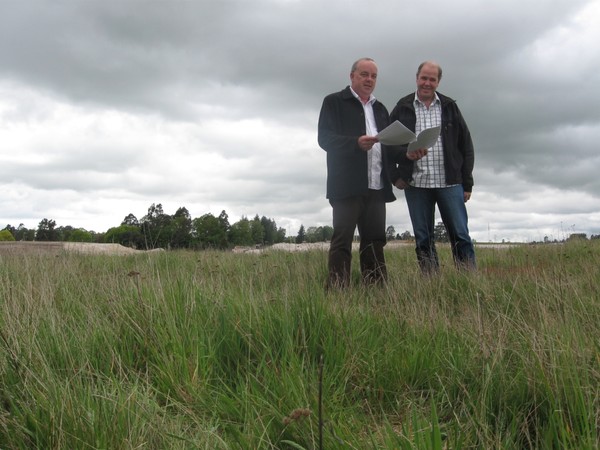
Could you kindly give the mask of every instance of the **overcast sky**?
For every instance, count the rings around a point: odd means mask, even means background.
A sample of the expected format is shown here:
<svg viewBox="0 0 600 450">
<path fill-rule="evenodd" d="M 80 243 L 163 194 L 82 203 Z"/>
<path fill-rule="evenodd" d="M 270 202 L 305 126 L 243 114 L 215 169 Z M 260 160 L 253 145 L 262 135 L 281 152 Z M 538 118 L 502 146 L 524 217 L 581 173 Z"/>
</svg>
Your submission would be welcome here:
<svg viewBox="0 0 600 450">
<path fill-rule="evenodd" d="M 437 60 L 445 72 L 438 91 L 456 99 L 472 132 L 476 153 L 473 196 L 468 205 L 471 235 L 478 241 L 527 241 L 564 238 L 572 233 L 600 234 L 600 0 L 422 0 L 418 2 L 309 0 L 198 1 L 167 0 L 0 0 L 0 230 L 8 224 L 36 229 L 42 218 L 100 233 L 119 224 L 130 212 L 141 220 L 152 203 L 161 204 L 168 215 L 184 205 L 193 218 L 227 211 L 231 224 L 243 217 L 266 216 L 295 236 L 300 226 L 331 225 L 331 209 L 325 197 L 325 153 L 317 145 L 317 120 L 323 97 L 348 85 L 352 61 L 365 56 L 375 58 L 380 71 L 375 96 L 391 110 L 399 98 L 415 90 L 415 70 L 422 60 Z M 388 223 L 398 231 L 412 230 L 403 193 L 395 189 L 398 200 L 388 205 Z"/>
</svg>

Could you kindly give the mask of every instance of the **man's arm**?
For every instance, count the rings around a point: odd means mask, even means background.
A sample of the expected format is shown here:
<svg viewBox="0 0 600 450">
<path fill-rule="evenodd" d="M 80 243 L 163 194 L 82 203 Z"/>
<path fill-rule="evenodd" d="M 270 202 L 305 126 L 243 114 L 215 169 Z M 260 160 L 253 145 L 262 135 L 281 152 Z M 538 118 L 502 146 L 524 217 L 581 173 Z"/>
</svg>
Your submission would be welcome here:
<svg viewBox="0 0 600 450">
<path fill-rule="evenodd" d="M 461 173 L 465 194 L 468 193 L 468 199 L 465 195 L 465 202 L 469 200 L 474 182 L 473 178 L 474 158 L 474 148 L 470 132 L 460 110 L 457 105 L 457 114 L 460 132 L 458 142 L 458 149 L 463 158 L 463 164 L 461 169 Z"/>
<path fill-rule="evenodd" d="M 318 142 L 320 147 L 327 152 L 346 152 L 350 150 L 362 151 L 358 142 L 360 135 L 350 135 L 344 134 L 342 124 L 343 120 L 341 106 L 339 101 L 333 94 L 326 97 L 323 102 L 319 117 L 318 128 Z"/>
</svg>

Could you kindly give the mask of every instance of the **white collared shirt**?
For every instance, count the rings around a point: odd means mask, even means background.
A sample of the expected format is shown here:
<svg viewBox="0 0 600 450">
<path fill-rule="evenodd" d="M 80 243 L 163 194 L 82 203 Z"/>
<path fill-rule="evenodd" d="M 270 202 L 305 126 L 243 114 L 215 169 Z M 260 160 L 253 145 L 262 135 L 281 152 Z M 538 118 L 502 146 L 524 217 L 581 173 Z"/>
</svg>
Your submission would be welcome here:
<svg viewBox="0 0 600 450">
<path fill-rule="evenodd" d="M 380 143 L 376 143 L 367 153 L 368 163 L 368 189 L 379 190 L 383 188 L 383 184 L 381 176 L 382 170 L 382 156 Z M 376 99 L 372 94 L 366 103 L 363 102 L 355 91 L 350 87 L 352 93 L 361 103 L 364 109 L 366 126 L 366 134 L 370 136 L 374 136 L 378 134 L 377 126 L 374 115 L 373 105 Z"/>
</svg>

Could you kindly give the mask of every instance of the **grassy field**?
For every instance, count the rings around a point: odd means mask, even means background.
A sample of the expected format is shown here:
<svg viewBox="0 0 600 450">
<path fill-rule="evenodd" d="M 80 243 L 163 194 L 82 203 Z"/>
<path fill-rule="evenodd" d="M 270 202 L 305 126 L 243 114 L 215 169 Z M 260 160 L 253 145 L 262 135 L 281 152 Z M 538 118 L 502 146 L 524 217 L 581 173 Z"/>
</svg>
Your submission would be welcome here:
<svg viewBox="0 0 600 450">
<path fill-rule="evenodd" d="M 323 288 L 326 269 L 326 252 L 239 254 L 219 252 L 165 252 L 128 256 L 87 255 L 63 253 L 58 255 L 0 255 L 0 449 L 596 449 L 600 447 L 600 241 L 584 241 L 553 245 L 525 245 L 506 248 L 478 248 L 478 273 L 458 273 L 452 266 L 447 247 L 440 250 L 444 269 L 439 277 L 423 278 L 418 272 L 412 247 L 389 248 L 386 254 L 391 279 L 386 287 L 364 289 L 356 280 L 351 290 L 326 294 Z"/>
</svg>

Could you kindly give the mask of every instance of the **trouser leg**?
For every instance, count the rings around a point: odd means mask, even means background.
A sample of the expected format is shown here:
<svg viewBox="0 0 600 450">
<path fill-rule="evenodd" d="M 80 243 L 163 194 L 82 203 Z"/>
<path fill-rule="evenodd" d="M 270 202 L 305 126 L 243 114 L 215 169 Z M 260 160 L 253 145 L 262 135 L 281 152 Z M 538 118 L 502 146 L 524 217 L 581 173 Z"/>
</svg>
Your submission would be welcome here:
<svg viewBox="0 0 600 450">
<path fill-rule="evenodd" d="M 427 274 L 439 271 L 439 262 L 437 252 L 435 245 L 435 193 L 434 189 L 408 187 L 405 191 L 405 196 L 407 203 L 415 237 L 415 250 L 420 269 L 423 273 Z"/>
<path fill-rule="evenodd" d="M 474 248 L 468 229 L 468 217 L 466 207 L 464 200 L 464 191 L 461 185 L 439 189 L 438 198 L 438 206 L 443 221 L 446 227 L 451 245 L 454 261 L 457 267 L 463 269 L 476 269 L 476 262 Z"/>
<path fill-rule="evenodd" d="M 328 278 L 327 283 L 328 287 L 347 287 L 350 282 L 352 251 L 352 244 L 362 202 L 358 196 L 346 199 L 329 201 L 332 207 L 333 217 L 333 234 L 330 245 L 329 254 L 329 259 Z"/>
<path fill-rule="evenodd" d="M 365 283 L 371 283 L 384 282 L 387 278 L 387 270 L 385 262 L 384 249 L 386 242 L 385 228 L 386 220 L 386 208 L 383 190 L 369 190 L 363 210 L 358 221 L 358 226 L 360 237 L 360 265 L 362 277 Z"/>
</svg>

